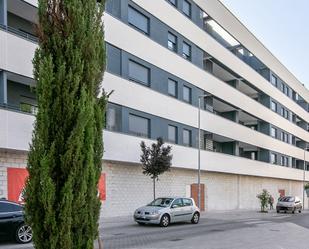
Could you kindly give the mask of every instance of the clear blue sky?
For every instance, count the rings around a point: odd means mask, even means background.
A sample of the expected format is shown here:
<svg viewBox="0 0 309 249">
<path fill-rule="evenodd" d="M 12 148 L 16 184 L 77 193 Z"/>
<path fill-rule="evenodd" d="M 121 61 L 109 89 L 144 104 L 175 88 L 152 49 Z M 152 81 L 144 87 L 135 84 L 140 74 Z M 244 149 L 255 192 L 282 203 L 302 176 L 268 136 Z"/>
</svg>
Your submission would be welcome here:
<svg viewBox="0 0 309 249">
<path fill-rule="evenodd" d="M 265 46 L 303 83 L 306 85 L 307 89 L 309 89 L 309 0 L 230 0 L 220 0 Z"/>
</svg>

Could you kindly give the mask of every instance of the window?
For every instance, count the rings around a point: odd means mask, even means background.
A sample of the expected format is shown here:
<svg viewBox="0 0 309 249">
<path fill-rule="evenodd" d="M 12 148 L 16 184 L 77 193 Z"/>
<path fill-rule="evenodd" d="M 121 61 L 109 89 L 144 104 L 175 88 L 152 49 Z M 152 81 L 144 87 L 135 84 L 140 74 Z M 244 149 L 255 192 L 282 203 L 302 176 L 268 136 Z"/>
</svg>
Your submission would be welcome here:
<svg viewBox="0 0 309 249">
<path fill-rule="evenodd" d="M 106 112 L 106 128 L 107 130 L 116 131 L 121 131 L 121 107 L 111 103 L 108 103 L 108 106 Z"/>
<path fill-rule="evenodd" d="M 192 206 L 193 204 L 191 199 L 183 198 L 183 206 Z"/>
<path fill-rule="evenodd" d="M 171 33 L 169 31 L 168 34 L 168 48 L 173 51 L 177 52 L 177 37 Z"/>
<path fill-rule="evenodd" d="M 183 206 L 182 199 L 181 198 L 174 200 L 174 201 L 172 205 L 172 208 L 176 208 L 181 207 Z"/>
<path fill-rule="evenodd" d="M 289 119 L 289 113 L 287 109 L 286 111 L 286 109 L 282 107 L 281 112 L 281 116 L 282 116 L 287 119 Z"/>
<path fill-rule="evenodd" d="M 132 134 L 143 137 L 149 137 L 149 125 L 150 121 L 149 119 L 138 116 L 131 114 L 129 114 L 129 130 Z"/>
<path fill-rule="evenodd" d="M 176 7 L 177 5 L 177 0 L 169 0 L 167 1 Z"/>
<path fill-rule="evenodd" d="M 191 131 L 186 129 L 183 129 L 183 145 L 191 147 Z"/>
<path fill-rule="evenodd" d="M 271 136 L 275 138 L 277 137 L 277 129 L 273 127 L 271 127 Z"/>
<path fill-rule="evenodd" d="M 188 59 L 186 60 L 191 60 L 191 47 L 188 43 L 184 42 L 183 43 L 183 52 L 182 54 L 183 58 Z"/>
<path fill-rule="evenodd" d="M 277 78 L 273 75 L 271 75 L 271 83 L 275 86 L 277 86 Z"/>
<path fill-rule="evenodd" d="M 136 81 L 145 85 L 149 86 L 150 78 L 150 69 L 142 65 L 131 60 L 129 62 L 129 78 L 132 80 Z"/>
<path fill-rule="evenodd" d="M 289 158 L 285 156 L 281 156 L 281 165 L 284 166 L 289 166 Z"/>
<path fill-rule="evenodd" d="M 177 95 L 177 84 L 178 86 L 177 82 L 171 79 L 168 79 L 168 94 L 174 97 L 177 97 L 178 93 Z"/>
<path fill-rule="evenodd" d="M 19 205 L 11 203 L 6 202 L 2 202 L 1 204 L 0 202 L 0 213 L 3 212 L 17 212 L 22 211 L 22 207 Z"/>
<path fill-rule="evenodd" d="M 141 31 L 146 34 L 149 34 L 149 18 L 144 15 L 135 9 L 130 6 L 129 7 L 128 16 L 128 20 L 129 24 L 133 25 L 135 27 Z"/>
<path fill-rule="evenodd" d="M 186 0 L 184 0 L 183 3 L 183 12 L 186 16 L 191 17 L 191 4 Z"/>
<path fill-rule="evenodd" d="M 283 132 L 281 134 L 281 140 L 284 142 L 289 143 L 289 135 L 287 133 Z"/>
<path fill-rule="evenodd" d="M 276 164 L 277 162 L 277 155 L 273 153 L 271 153 L 271 162 L 272 164 Z"/>
<path fill-rule="evenodd" d="M 276 112 L 277 112 L 277 103 L 276 103 L 273 101 L 271 101 L 271 109 Z"/>
<path fill-rule="evenodd" d="M 189 103 L 191 103 L 191 88 L 187 87 L 188 86 L 183 86 L 183 100 Z"/>
<path fill-rule="evenodd" d="M 176 144 L 177 142 L 177 127 L 176 127 L 172 125 L 168 125 L 168 141 Z"/>
</svg>

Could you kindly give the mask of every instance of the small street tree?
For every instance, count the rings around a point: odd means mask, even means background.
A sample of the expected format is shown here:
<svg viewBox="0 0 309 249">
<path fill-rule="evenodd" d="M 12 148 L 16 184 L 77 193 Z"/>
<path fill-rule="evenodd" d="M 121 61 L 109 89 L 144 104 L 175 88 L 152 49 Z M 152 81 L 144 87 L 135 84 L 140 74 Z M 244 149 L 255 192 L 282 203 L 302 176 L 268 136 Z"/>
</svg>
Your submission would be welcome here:
<svg viewBox="0 0 309 249">
<path fill-rule="evenodd" d="M 142 164 L 143 174 L 150 176 L 153 181 L 153 194 L 154 200 L 156 195 L 155 192 L 155 183 L 159 176 L 165 172 L 170 170 L 172 158 L 171 151 L 171 146 L 164 146 L 164 143 L 162 138 L 158 138 L 157 143 L 153 143 L 150 148 L 146 146 L 144 141 L 142 141 L 140 145 L 141 149 L 142 152 L 140 161 Z"/>
<path fill-rule="evenodd" d="M 270 193 L 265 189 L 263 189 L 261 193 L 257 195 L 257 198 L 260 200 L 261 212 L 267 212 L 267 210 L 265 209 L 267 209 L 270 197 Z"/>
<path fill-rule="evenodd" d="M 39 40 L 39 45 L 33 61 L 34 69 L 34 77 L 37 83 L 38 110 L 27 166 L 29 176 L 26 186 L 26 218 L 33 230 L 33 241 L 36 249 L 93 249 L 94 241 L 98 234 L 98 222 L 100 207 L 97 188 L 102 166 L 103 144 L 102 135 L 106 102 L 105 92 L 98 99 L 105 66 L 105 49 L 102 17 L 104 9 L 104 0 L 38 0 L 38 23 L 37 32 Z"/>
</svg>

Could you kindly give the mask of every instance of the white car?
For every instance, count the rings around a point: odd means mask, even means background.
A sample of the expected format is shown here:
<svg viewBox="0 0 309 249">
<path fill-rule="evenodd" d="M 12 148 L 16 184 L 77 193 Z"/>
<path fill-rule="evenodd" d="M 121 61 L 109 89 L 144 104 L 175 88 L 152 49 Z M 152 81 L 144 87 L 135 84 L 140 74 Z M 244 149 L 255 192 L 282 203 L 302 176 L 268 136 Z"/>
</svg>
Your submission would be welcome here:
<svg viewBox="0 0 309 249">
<path fill-rule="evenodd" d="M 167 227 L 170 223 L 181 222 L 190 222 L 196 225 L 199 221 L 200 215 L 200 211 L 192 198 L 174 197 L 166 197 L 162 198 L 158 198 L 153 201 L 147 205 L 139 208 L 134 212 L 134 219 L 137 223 L 141 225 L 146 224 L 159 224 L 164 227 Z"/>
<path fill-rule="evenodd" d="M 283 211 L 285 212 L 290 211 L 294 214 L 296 210 L 297 211 L 300 213 L 301 213 L 302 207 L 302 203 L 299 197 L 295 196 L 283 196 L 278 199 L 278 204 L 277 202 L 276 209 L 277 213 L 281 212 L 279 211 Z"/>
</svg>

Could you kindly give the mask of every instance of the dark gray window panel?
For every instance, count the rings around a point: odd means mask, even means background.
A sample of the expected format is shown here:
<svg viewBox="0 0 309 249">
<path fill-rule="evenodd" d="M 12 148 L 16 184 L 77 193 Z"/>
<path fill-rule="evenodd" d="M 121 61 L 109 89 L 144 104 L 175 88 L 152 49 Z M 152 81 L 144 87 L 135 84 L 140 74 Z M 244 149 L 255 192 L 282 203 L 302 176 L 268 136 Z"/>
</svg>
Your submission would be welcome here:
<svg viewBox="0 0 309 249">
<path fill-rule="evenodd" d="M 118 11 L 119 11 L 118 16 L 121 15 L 120 19 L 124 22 L 128 24 L 129 22 L 129 6 L 131 7 L 146 17 L 149 21 L 149 32 L 148 36 L 153 40 L 165 47 L 167 47 L 167 37 L 161 34 L 166 34 L 170 32 L 177 37 L 178 47 L 184 41 L 184 37 L 183 37 L 161 21 L 144 10 L 137 5 L 132 1 L 125 0 L 121 0 L 121 5 Z M 190 45 L 192 49 L 191 54 L 192 52 L 191 62 L 201 68 L 203 68 L 203 51 L 198 47 L 193 44 L 189 41 L 185 41 Z M 182 49 L 177 49 L 177 53 L 182 57 Z M 110 8 L 107 8 L 107 12 L 111 13 L 109 12 Z M 108 0 L 111 1 L 113 0 Z"/>
<path fill-rule="evenodd" d="M 172 96 L 177 98 L 177 94 L 178 96 L 177 92 L 178 92 L 177 90 L 178 86 L 177 82 L 171 79 L 168 79 L 168 94 Z"/>
<path fill-rule="evenodd" d="M 121 2 L 124 0 L 107 0 L 106 3 L 106 7 L 105 7 L 107 12 L 114 16 L 119 17 L 117 18 L 121 18 Z"/>
<path fill-rule="evenodd" d="M 121 75 L 121 67 L 122 61 L 121 50 L 110 44 L 108 44 L 106 45 L 107 63 L 107 70 L 114 73 L 114 74 Z"/>
<path fill-rule="evenodd" d="M 149 86 L 150 82 L 150 69 L 132 60 L 129 60 L 129 77 L 130 79 L 143 84 Z"/>
<path fill-rule="evenodd" d="M 168 125 L 168 140 L 169 142 L 177 144 L 178 140 L 177 142 L 178 138 L 177 140 L 178 136 L 178 131 L 177 127 L 172 125 Z"/>
<path fill-rule="evenodd" d="M 191 60 L 192 53 L 191 50 L 191 44 L 190 46 L 187 42 L 183 42 L 183 46 L 182 55 L 185 59 L 190 60 Z"/>
<path fill-rule="evenodd" d="M 128 11 L 128 22 L 135 27 L 141 31 L 146 34 L 149 34 L 149 22 L 150 22 L 149 18 L 135 9 L 133 7 L 129 6 Z"/>
<path fill-rule="evenodd" d="M 183 1 L 183 6 L 182 10 L 185 15 L 191 18 L 191 14 L 192 8 L 191 3 L 186 0 Z"/>
<path fill-rule="evenodd" d="M 191 92 L 191 88 L 187 87 L 188 86 L 183 86 L 183 100 L 186 102 L 191 103 L 191 94 L 192 96 Z"/>
<path fill-rule="evenodd" d="M 191 130 L 185 129 L 183 129 L 183 145 L 191 147 L 192 145 L 192 134 Z"/>
<path fill-rule="evenodd" d="M 146 118 L 132 114 L 129 114 L 129 132 L 137 136 L 145 137 L 149 137 L 149 130 L 150 120 Z"/>
<path fill-rule="evenodd" d="M 177 37 L 173 34 L 170 32 L 168 32 L 168 42 L 167 44 L 169 49 L 175 52 L 177 52 Z"/>
</svg>

